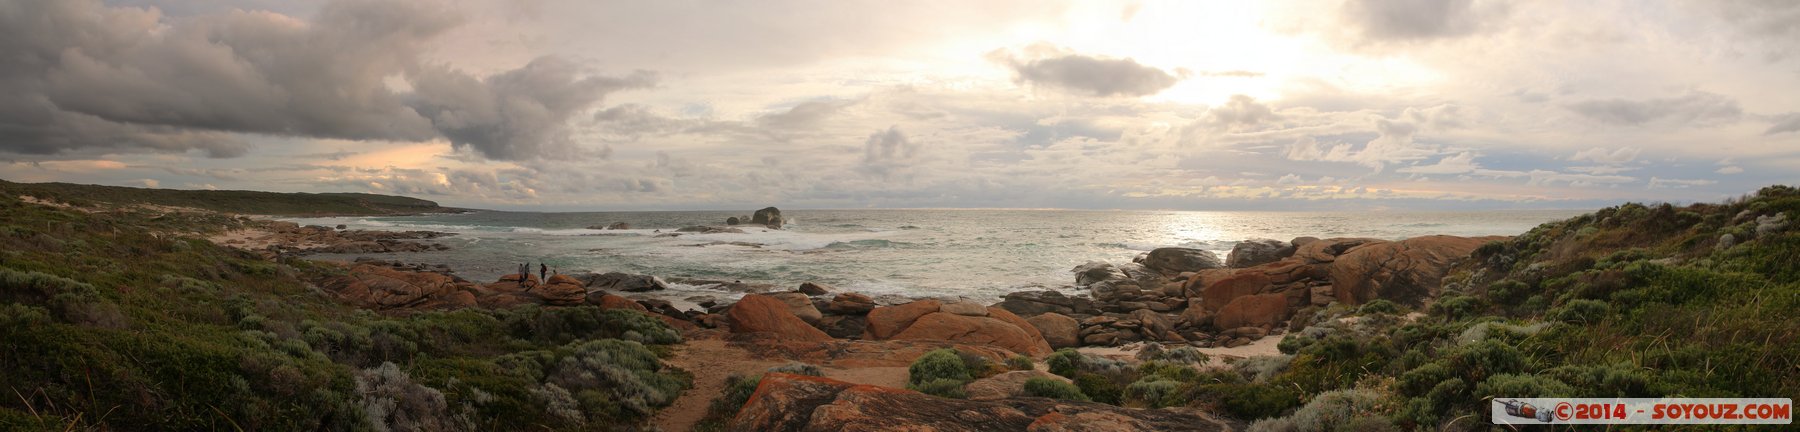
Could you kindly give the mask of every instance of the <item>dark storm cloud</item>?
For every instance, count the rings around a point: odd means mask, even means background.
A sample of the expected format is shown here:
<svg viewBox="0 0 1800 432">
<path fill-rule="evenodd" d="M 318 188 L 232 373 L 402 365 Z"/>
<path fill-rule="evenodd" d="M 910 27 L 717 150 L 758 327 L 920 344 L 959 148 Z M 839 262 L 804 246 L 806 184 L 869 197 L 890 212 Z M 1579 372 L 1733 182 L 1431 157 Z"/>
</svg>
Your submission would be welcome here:
<svg viewBox="0 0 1800 432">
<path fill-rule="evenodd" d="M 1013 70 L 1017 82 L 1062 89 L 1078 94 L 1101 97 L 1122 96 L 1138 97 L 1155 94 L 1176 84 L 1183 78 L 1160 69 L 1143 65 L 1130 58 L 1121 59 L 1066 53 L 1062 53 L 1035 59 L 1020 59 L 1003 50 L 988 55 L 990 59 L 1003 63 Z"/>
<path fill-rule="evenodd" d="M 1662 121 L 1689 124 L 1716 124 L 1737 120 L 1743 113 L 1737 101 L 1725 96 L 1701 92 L 1691 92 L 1678 97 L 1637 100 L 1617 99 L 1600 99 L 1584 101 L 1565 105 L 1567 109 L 1589 119 L 1605 124 L 1623 126 L 1636 126 Z"/>
<path fill-rule="evenodd" d="M 1410 41 L 1460 37 L 1475 33 L 1483 28 L 1493 18 L 1505 15 L 1508 11 L 1504 4 L 1490 1 L 1460 0 L 1351 0 L 1344 3 L 1341 11 L 1343 19 L 1358 28 L 1363 38 L 1370 42 L 1393 41 Z"/>
<path fill-rule="evenodd" d="M 544 157 L 564 157 L 574 154 L 575 147 L 565 126 L 573 114 L 594 104 L 607 94 L 622 89 L 648 87 L 654 82 L 654 75 L 642 72 L 623 78 L 583 77 L 578 65 L 552 57 L 542 57 L 521 68 L 479 80 L 463 73 L 441 68 L 427 68 L 414 76 L 415 92 L 408 104 L 432 122 L 433 126 L 459 148 L 470 148 L 490 159 L 517 160 Z"/>
<path fill-rule="evenodd" d="M 350 0 L 324 4 L 310 22 L 271 12 L 241 10 L 175 19 L 167 18 L 152 10 L 107 6 L 92 0 L 10 2 L 0 6 L 0 27 L 9 29 L 0 43 L 0 91 L 10 95 L 0 101 L 0 151 L 41 154 L 81 151 L 203 151 L 218 158 L 242 155 L 249 146 L 233 137 L 234 133 L 367 140 L 421 141 L 443 136 L 492 158 L 521 159 L 551 145 L 527 141 L 556 138 L 572 107 L 583 107 L 628 81 L 577 77 L 571 66 L 547 59 L 481 81 L 458 72 L 419 67 L 418 57 L 427 42 L 463 21 L 440 4 Z M 395 92 L 386 81 L 399 76 L 428 81 L 419 95 Z M 430 107 L 429 118 L 419 107 Z"/>
</svg>

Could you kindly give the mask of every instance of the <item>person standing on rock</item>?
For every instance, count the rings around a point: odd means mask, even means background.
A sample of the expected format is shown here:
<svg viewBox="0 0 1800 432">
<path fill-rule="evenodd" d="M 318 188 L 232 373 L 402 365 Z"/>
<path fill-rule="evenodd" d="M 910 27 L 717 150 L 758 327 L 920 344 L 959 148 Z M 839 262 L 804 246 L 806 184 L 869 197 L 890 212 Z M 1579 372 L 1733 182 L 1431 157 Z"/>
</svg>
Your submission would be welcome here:
<svg viewBox="0 0 1800 432">
<path fill-rule="evenodd" d="M 540 281 L 547 281 L 547 271 L 548 269 L 546 264 L 541 262 L 539 267 L 540 273 Z"/>
</svg>

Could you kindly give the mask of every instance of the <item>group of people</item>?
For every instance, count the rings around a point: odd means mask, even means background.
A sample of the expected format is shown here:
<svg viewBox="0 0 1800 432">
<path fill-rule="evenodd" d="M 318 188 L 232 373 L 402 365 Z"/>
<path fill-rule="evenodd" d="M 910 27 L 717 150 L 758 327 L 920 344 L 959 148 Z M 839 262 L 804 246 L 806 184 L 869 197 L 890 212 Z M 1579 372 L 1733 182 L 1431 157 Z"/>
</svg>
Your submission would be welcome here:
<svg viewBox="0 0 1800 432">
<path fill-rule="evenodd" d="M 520 263 L 518 266 L 518 274 L 520 282 L 522 283 L 528 280 L 529 272 L 530 268 L 529 263 Z M 547 282 L 547 276 L 552 272 L 545 263 L 540 263 L 539 268 L 539 280 L 542 281 Z M 560 274 L 559 272 L 554 274 Z"/>
</svg>

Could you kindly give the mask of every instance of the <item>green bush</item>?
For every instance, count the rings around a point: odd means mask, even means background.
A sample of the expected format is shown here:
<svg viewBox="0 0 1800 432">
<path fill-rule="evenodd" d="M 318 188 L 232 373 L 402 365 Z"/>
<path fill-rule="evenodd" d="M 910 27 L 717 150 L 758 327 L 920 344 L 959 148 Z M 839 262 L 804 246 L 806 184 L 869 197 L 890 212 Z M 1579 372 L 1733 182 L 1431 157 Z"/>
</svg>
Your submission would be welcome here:
<svg viewBox="0 0 1800 432">
<path fill-rule="evenodd" d="M 706 416 L 695 429 L 700 430 L 723 430 L 724 423 L 736 414 L 750 399 L 759 385 L 762 375 L 749 376 L 734 374 L 727 377 L 725 383 L 725 388 L 718 397 L 709 404 Z"/>
<path fill-rule="evenodd" d="M 1158 408 L 1172 405 L 1169 400 L 1182 386 L 1182 382 L 1154 377 L 1147 377 L 1127 386 L 1124 392 L 1124 398 L 1123 402 L 1126 406 Z"/>
<path fill-rule="evenodd" d="M 1045 362 L 1050 372 L 1054 374 L 1068 378 L 1074 378 L 1077 372 L 1079 372 L 1083 355 L 1073 348 L 1063 348 L 1056 351 L 1046 358 Z"/>
<path fill-rule="evenodd" d="M 1149 356 L 1148 361 L 1161 361 L 1194 365 L 1202 365 L 1208 363 L 1210 359 L 1209 356 L 1195 348 L 1188 346 L 1182 346 L 1171 349 L 1161 350 L 1154 354 Z"/>
<path fill-rule="evenodd" d="M 966 399 L 967 395 L 963 387 L 966 382 L 953 379 L 945 378 L 938 378 L 916 386 L 912 386 L 913 389 L 925 394 L 941 397 L 957 399 Z"/>
<path fill-rule="evenodd" d="M 1398 314 L 1400 311 L 1400 307 L 1392 302 L 1384 299 L 1376 299 L 1362 305 L 1358 310 L 1359 314 L 1367 315 L 1380 314 Z"/>
<path fill-rule="evenodd" d="M 1287 417 L 1265 419 L 1257 421 L 1250 426 L 1249 432 L 1295 432 L 1356 430 L 1398 430 L 1395 426 L 1388 422 L 1381 411 L 1385 396 L 1378 392 L 1364 389 L 1343 389 L 1319 393 L 1310 401 Z M 1377 423 L 1355 423 L 1360 419 L 1376 419 Z"/>
<path fill-rule="evenodd" d="M 1120 404 L 1124 389 L 1122 385 L 1107 376 L 1089 372 L 1077 372 L 1073 381 L 1082 394 L 1089 396 L 1095 402 L 1116 405 Z"/>
<path fill-rule="evenodd" d="M 909 387 L 918 391 L 920 386 L 942 380 L 951 380 L 957 382 L 960 389 L 960 384 L 973 379 L 956 350 L 950 349 L 938 349 L 930 352 L 916 359 L 908 368 L 908 379 Z"/>
<path fill-rule="evenodd" d="M 1007 364 L 1008 368 L 1018 371 L 1035 369 L 1035 364 L 1031 358 L 1021 355 L 1016 355 L 1007 359 Z"/>
<path fill-rule="evenodd" d="M 1062 400 L 1091 401 L 1091 399 L 1072 383 L 1054 379 L 1039 377 L 1029 378 L 1024 384 L 1023 389 L 1024 395 L 1034 397 L 1042 397 Z"/>
<path fill-rule="evenodd" d="M 1610 310 L 1610 306 L 1603 302 L 1595 300 L 1579 299 L 1570 302 L 1551 311 L 1546 318 L 1555 321 L 1577 324 L 1583 324 L 1596 323 L 1605 318 Z"/>
<path fill-rule="evenodd" d="M 998 369 L 994 362 L 983 355 L 957 350 L 955 352 L 958 358 L 962 361 L 964 370 L 968 372 L 971 378 L 981 378 L 993 375 L 1004 371 Z"/>
</svg>

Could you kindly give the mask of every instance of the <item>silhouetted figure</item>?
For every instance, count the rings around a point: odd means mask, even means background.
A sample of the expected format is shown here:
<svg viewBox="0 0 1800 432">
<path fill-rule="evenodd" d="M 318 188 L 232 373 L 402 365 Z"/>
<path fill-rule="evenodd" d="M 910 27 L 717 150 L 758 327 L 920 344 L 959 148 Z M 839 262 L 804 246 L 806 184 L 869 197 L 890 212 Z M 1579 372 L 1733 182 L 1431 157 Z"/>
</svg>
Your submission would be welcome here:
<svg viewBox="0 0 1800 432">
<path fill-rule="evenodd" d="M 548 269 L 546 264 L 540 262 L 540 280 L 547 282 L 547 271 Z"/>
</svg>

